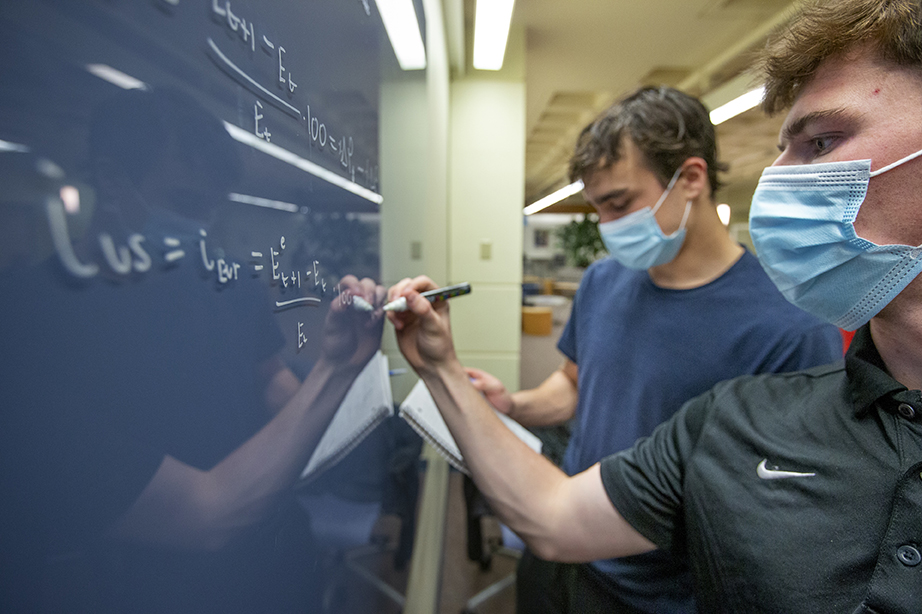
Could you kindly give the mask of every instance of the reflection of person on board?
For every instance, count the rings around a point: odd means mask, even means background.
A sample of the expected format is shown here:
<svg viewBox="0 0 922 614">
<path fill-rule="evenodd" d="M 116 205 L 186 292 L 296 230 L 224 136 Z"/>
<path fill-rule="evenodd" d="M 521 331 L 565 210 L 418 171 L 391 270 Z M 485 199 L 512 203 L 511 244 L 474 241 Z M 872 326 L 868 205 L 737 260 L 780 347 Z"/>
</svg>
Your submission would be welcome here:
<svg viewBox="0 0 922 614">
<path fill-rule="evenodd" d="M 319 358 L 301 383 L 278 356 L 283 344 L 260 281 L 244 275 L 215 292 L 217 275 L 199 246 L 240 166 L 224 127 L 188 97 L 174 92 L 130 91 L 102 105 L 95 115 L 89 140 L 96 208 L 85 233 L 56 243 L 58 255 L 35 267 L 7 272 L 0 284 L 0 340 L 5 381 L 0 388 L 0 487 L 3 491 L 0 606 L 21 611 L 45 608 L 73 611 L 125 611 L 141 604 L 148 611 L 255 611 L 253 607 L 308 610 L 318 591 L 312 582 L 307 532 L 300 510 L 292 511 L 289 492 L 350 385 L 380 345 L 381 312 L 363 313 L 333 300 L 321 332 L 311 341 L 319 346 Z M 340 288 L 379 306 L 384 292 L 372 280 L 345 276 Z"/>
</svg>

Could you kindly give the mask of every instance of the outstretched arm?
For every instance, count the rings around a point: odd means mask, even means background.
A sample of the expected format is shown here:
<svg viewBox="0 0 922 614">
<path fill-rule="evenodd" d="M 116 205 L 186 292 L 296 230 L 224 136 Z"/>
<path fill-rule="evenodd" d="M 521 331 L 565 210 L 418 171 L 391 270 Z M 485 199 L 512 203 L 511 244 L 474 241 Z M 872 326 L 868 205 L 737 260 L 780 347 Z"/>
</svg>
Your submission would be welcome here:
<svg viewBox="0 0 922 614">
<path fill-rule="evenodd" d="M 389 299 L 406 296 L 409 308 L 406 312 L 388 314 L 395 326 L 401 351 L 426 384 L 461 450 L 475 480 L 498 516 L 523 538 L 532 550 L 543 558 L 566 561 L 582 561 L 641 553 L 655 548 L 622 518 L 610 501 L 603 486 L 598 465 L 574 477 L 567 476 L 546 459 L 532 450 L 502 425 L 480 393 L 475 389 L 455 354 L 451 336 L 447 301 L 431 303 L 418 293 L 437 287 L 428 277 L 402 280 L 389 291 Z"/>
</svg>

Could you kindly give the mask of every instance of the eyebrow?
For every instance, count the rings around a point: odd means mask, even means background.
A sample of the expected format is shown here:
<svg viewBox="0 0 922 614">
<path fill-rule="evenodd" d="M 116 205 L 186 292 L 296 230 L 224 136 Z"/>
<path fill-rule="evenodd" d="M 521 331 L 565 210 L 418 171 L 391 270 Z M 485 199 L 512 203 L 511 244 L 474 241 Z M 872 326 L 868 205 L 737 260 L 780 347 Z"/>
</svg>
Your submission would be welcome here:
<svg viewBox="0 0 922 614">
<path fill-rule="evenodd" d="M 629 192 L 629 188 L 619 188 L 610 191 L 598 196 L 594 201 L 600 203 L 610 199 L 617 198 L 621 197 Z"/>
<path fill-rule="evenodd" d="M 785 145 L 804 132 L 809 125 L 817 122 L 832 119 L 856 119 L 862 114 L 842 108 L 819 111 L 809 113 L 799 118 L 790 124 L 783 127 L 780 137 L 780 142 L 777 147 L 783 151 Z"/>
</svg>

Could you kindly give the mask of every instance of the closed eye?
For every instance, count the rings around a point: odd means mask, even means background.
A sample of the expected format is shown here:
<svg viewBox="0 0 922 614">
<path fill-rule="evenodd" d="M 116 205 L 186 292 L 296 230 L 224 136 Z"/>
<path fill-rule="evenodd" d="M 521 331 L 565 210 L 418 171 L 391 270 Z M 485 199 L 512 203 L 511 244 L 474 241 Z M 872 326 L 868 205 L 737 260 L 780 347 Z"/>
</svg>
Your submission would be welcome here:
<svg viewBox="0 0 922 614">
<path fill-rule="evenodd" d="M 630 201 L 623 199 L 610 199 L 603 202 L 602 205 L 605 208 L 611 211 L 620 211 L 628 208 Z"/>
</svg>

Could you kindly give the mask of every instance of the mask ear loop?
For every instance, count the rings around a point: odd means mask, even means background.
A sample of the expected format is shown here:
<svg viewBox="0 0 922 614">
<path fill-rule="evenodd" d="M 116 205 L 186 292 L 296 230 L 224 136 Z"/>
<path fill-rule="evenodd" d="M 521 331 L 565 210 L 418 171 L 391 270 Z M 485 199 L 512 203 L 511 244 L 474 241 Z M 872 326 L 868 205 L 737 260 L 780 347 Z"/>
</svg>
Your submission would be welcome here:
<svg viewBox="0 0 922 614">
<path fill-rule="evenodd" d="M 684 229 L 691 210 L 692 200 L 688 200 L 686 204 L 685 210 L 680 225 L 677 230 L 670 234 L 667 238 L 671 238 L 675 236 Z"/>
<path fill-rule="evenodd" d="M 914 153 L 913 153 L 886 166 L 875 171 L 871 171 L 869 174 L 870 177 L 874 177 L 890 170 L 922 155 L 922 150 L 920 150 Z"/>
<path fill-rule="evenodd" d="M 687 200 L 686 207 L 680 225 L 676 232 L 678 232 L 685 228 L 685 225 L 690 214 L 692 204 L 692 200 Z"/>
<path fill-rule="evenodd" d="M 651 211 L 654 215 L 663 203 L 673 188 L 682 171 L 682 167 L 679 167 L 674 174 L 667 186 L 665 190 Z"/>
<path fill-rule="evenodd" d="M 881 174 L 901 165 L 922 155 L 922 149 L 909 155 L 875 171 L 869 172 L 869 177 L 875 177 Z M 922 244 L 911 248 L 910 253 L 910 258 L 915 259 L 922 255 Z"/>
</svg>

